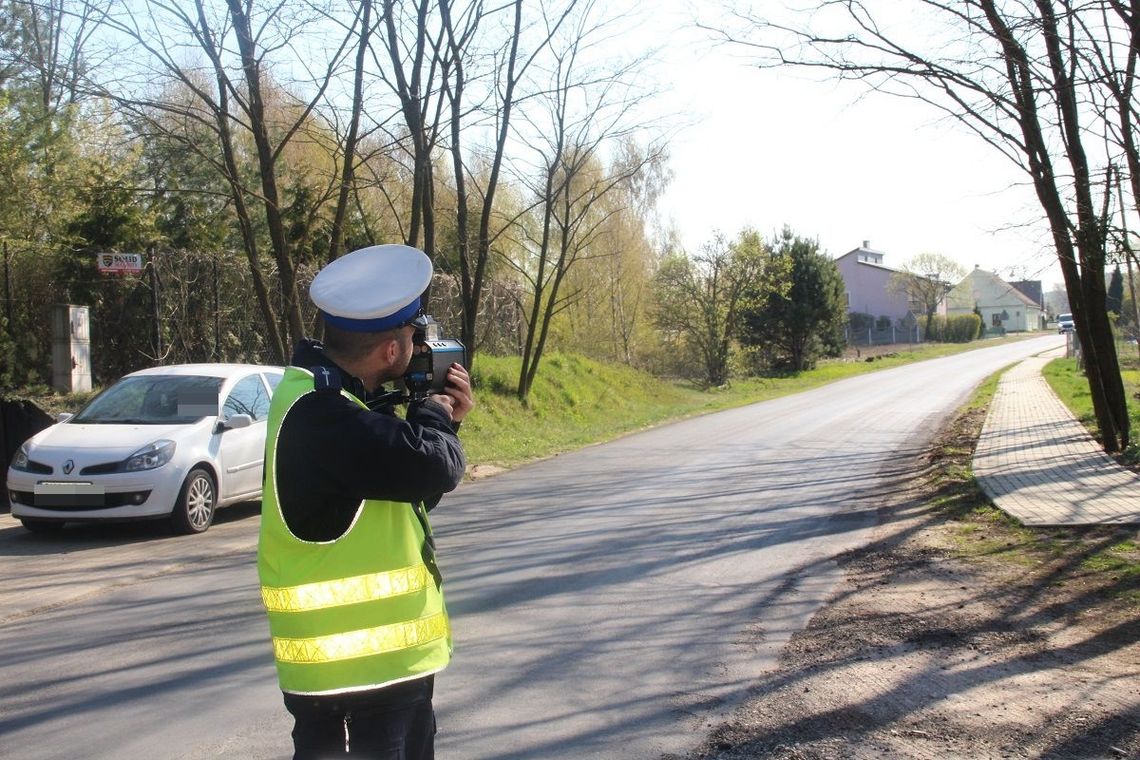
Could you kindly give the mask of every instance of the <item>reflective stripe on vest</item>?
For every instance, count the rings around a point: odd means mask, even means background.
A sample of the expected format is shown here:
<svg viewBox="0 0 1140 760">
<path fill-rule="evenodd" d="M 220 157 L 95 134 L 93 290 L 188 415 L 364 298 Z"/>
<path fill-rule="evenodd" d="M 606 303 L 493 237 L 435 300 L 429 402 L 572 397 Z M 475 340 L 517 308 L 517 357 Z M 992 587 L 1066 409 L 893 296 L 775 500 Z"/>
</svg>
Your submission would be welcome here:
<svg viewBox="0 0 1140 760">
<path fill-rule="evenodd" d="M 426 588 L 431 575 L 425 564 L 390 571 L 328 581 L 311 583 L 285 588 L 261 587 L 263 605 L 270 612 L 301 612 L 378 600 L 416 592 Z"/>
<path fill-rule="evenodd" d="M 274 638 L 273 643 L 276 660 L 281 662 L 296 663 L 313 663 L 332 662 L 398 651 L 443 638 L 448 634 L 447 618 L 442 612 L 415 621 L 382 626 L 361 630 L 302 639 Z"/>
</svg>

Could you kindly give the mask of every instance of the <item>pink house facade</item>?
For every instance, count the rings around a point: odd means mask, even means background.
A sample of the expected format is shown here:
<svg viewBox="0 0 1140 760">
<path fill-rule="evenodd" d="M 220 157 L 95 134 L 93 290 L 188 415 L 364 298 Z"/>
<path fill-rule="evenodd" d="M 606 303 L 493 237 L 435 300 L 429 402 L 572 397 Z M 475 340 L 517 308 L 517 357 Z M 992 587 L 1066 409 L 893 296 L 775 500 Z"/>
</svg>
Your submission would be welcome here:
<svg viewBox="0 0 1140 760">
<path fill-rule="evenodd" d="M 869 247 L 869 241 L 863 241 L 863 245 L 837 258 L 835 262 L 845 283 L 848 312 L 862 312 L 876 318 L 889 316 L 894 324 L 907 318 L 911 313 L 906 296 L 900 293 L 892 293 L 889 284 L 890 277 L 897 271 L 883 264 L 884 254 Z"/>
</svg>

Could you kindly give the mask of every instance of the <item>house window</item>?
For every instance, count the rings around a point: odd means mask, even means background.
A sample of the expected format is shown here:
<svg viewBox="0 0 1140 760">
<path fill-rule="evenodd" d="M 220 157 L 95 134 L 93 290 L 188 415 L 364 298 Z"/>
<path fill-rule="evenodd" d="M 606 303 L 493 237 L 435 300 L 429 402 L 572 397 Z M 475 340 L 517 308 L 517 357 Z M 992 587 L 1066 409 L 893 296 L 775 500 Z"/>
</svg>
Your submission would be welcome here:
<svg viewBox="0 0 1140 760">
<path fill-rule="evenodd" d="M 994 313 L 992 316 L 992 327 L 1002 327 L 1002 322 L 1001 315 L 998 313 Z"/>
</svg>

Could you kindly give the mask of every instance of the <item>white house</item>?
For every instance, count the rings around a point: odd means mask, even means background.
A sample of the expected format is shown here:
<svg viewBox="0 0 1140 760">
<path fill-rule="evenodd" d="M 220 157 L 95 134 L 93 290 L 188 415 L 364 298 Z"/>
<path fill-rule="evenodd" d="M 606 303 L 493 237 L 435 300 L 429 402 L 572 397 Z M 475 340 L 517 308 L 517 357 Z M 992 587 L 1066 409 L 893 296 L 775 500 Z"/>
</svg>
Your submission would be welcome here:
<svg viewBox="0 0 1140 760">
<path fill-rule="evenodd" d="M 984 327 L 988 330 L 1002 329 L 1006 331 L 1036 331 L 1043 328 L 1043 307 L 1009 283 L 1002 280 L 995 274 L 975 266 L 974 270 L 948 292 L 946 299 L 946 312 L 948 317 L 980 311 Z"/>
</svg>

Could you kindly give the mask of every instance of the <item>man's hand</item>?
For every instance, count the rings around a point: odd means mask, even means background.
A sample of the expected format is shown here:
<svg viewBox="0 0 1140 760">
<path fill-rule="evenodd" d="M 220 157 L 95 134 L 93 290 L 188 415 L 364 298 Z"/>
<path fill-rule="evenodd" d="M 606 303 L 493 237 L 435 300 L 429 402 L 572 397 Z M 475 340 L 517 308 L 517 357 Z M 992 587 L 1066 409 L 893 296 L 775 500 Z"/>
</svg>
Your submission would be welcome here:
<svg viewBox="0 0 1140 760">
<path fill-rule="evenodd" d="M 445 407 L 449 412 L 453 422 L 459 423 L 475 405 L 470 383 L 470 378 L 466 369 L 458 363 L 453 363 L 448 371 L 447 383 L 443 394 L 432 395 L 430 399 Z"/>
</svg>

